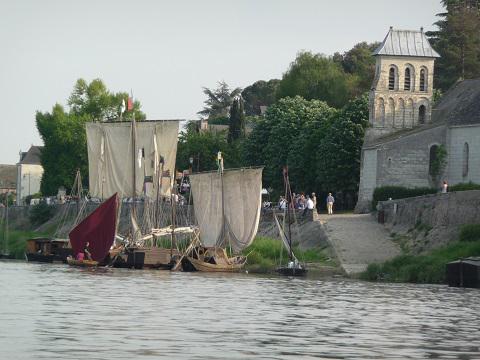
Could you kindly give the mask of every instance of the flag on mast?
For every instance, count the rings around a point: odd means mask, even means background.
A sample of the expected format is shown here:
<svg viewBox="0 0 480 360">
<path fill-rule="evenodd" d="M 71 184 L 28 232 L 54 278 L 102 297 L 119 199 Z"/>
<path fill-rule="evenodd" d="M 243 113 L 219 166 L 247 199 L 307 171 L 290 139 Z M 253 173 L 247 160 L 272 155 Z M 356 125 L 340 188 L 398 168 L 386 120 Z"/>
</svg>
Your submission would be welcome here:
<svg viewBox="0 0 480 360">
<path fill-rule="evenodd" d="M 128 97 L 127 107 L 127 111 L 133 110 L 133 99 L 130 97 Z"/>
<path fill-rule="evenodd" d="M 125 99 L 122 99 L 121 109 L 121 113 L 122 115 L 125 111 L 126 110 Z"/>
</svg>

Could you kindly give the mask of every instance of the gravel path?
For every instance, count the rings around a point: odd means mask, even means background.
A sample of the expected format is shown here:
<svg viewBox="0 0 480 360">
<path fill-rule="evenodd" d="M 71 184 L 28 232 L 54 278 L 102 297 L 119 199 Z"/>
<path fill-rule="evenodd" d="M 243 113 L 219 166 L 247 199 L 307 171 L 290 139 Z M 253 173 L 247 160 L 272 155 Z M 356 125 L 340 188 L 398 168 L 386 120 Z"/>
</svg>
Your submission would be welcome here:
<svg viewBox="0 0 480 360">
<path fill-rule="evenodd" d="M 388 232 L 381 224 L 377 223 L 374 217 L 369 214 L 345 214 L 335 215 L 330 216 L 326 215 L 319 215 L 318 219 L 324 227 L 329 241 L 333 247 L 342 266 L 347 274 L 353 274 L 361 272 L 365 270 L 368 264 L 385 261 L 395 256 L 400 254 L 400 249 L 391 239 Z"/>
</svg>

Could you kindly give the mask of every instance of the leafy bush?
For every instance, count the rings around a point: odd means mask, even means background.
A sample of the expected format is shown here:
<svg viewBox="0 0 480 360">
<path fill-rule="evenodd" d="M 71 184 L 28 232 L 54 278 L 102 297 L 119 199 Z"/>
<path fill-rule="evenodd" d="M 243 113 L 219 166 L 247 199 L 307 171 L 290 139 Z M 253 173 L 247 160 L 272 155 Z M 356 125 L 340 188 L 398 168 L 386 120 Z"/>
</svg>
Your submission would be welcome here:
<svg viewBox="0 0 480 360">
<path fill-rule="evenodd" d="M 467 225 L 463 225 L 460 232 L 459 236 L 459 240 L 463 242 L 469 242 L 480 241 L 480 224 L 469 224 Z"/>
<path fill-rule="evenodd" d="M 385 201 L 390 198 L 395 199 L 400 199 L 419 196 L 437 193 L 438 189 L 425 187 L 419 188 L 409 188 L 398 186 L 382 186 L 384 187 L 379 187 L 374 190 L 372 206 L 374 210 L 375 209 L 379 201 Z"/>
<path fill-rule="evenodd" d="M 449 186 L 448 190 L 451 192 L 454 191 L 463 191 L 476 190 L 480 190 L 480 184 L 476 184 L 471 182 L 467 183 L 460 183 L 455 185 Z"/>
<path fill-rule="evenodd" d="M 44 202 L 40 202 L 39 204 L 35 205 L 30 208 L 29 218 L 30 222 L 34 225 L 39 225 L 46 222 L 47 221 L 53 216 L 53 207 L 49 205 L 48 205 Z"/>
<path fill-rule="evenodd" d="M 264 272 L 271 271 L 280 264 L 281 260 L 285 261 L 288 257 L 287 251 L 280 240 L 266 237 L 259 237 L 261 236 L 255 238 L 254 242 L 247 248 L 243 252 L 244 255 L 248 255 L 248 264 L 252 270 Z M 294 252 L 296 256 L 300 261 L 311 262 L 323 262 L 328 260 L 328 257 L 319 249 L 310 249 L 303 251 L 296 247 L 294 247 Z"/>
<path fill-rule="evenodd" d="M 473 256 L 480 256 L 480 241 L 472 242 L 457 242 L 434 250 L 428 255 L 420 255 L 416 256 L 410 255 L 400 255 L 382 264 L 373 264 L 369 265 L 366 271 L 360 277 L 365 280 L 378 281 L 378 280 L 396 282 L 427 283 L 445 283 L 446 280 L 445 275 L 446 264 L 457 259 Z"/>
</svg>

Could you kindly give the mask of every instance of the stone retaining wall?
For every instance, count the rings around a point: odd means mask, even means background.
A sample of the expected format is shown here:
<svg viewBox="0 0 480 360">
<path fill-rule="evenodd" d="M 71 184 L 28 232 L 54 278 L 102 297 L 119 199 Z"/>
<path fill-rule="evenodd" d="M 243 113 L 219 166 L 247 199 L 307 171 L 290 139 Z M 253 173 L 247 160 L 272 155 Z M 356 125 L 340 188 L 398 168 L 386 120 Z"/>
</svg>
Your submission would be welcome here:
<svg viewBox="0 0 480 360">
<path fill-rule="evenodd" d="M 425 251 L 445 244 L 449 242 L 457 240 L 461 226 L 465 224 L 480 223 L 480 189 L 470 191 L 454 192 L 443 194 L 436 194 L 410 198 L 379 202 L 380 210 L 384 215 L 385 226 L 390 229 L 393 235 L 400 235 L 406 238 L 411 250 L 416 253 Z"/>
</svg>

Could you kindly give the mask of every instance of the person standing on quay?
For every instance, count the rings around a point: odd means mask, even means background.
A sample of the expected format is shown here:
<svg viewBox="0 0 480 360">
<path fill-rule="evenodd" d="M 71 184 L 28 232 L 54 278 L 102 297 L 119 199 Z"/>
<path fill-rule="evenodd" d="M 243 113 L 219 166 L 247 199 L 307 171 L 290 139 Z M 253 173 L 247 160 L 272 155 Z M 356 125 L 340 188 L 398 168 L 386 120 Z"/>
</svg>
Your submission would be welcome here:
<svg viewBox="0 0 480 360">
<path fill-rule="evenodd" d="M 331 215 L 333 214 L 333 205 L 335 201 L 335 200 L 331 193 L 329 193 L 326 199 L 327 205 L 328 214 Z"/>
<path fill-rule="evenodd" d="M 448 185 L 447 181 L 443 181 L 442 188 L 442 193 L 447 193 L 448 189 Z"/>
<path fill-rule="evenodd" d="M 313 192 L 311 198 L 313 202 L 315 211 L 317 210 L 317 200 L 315 192 Z"/>
</svg>

